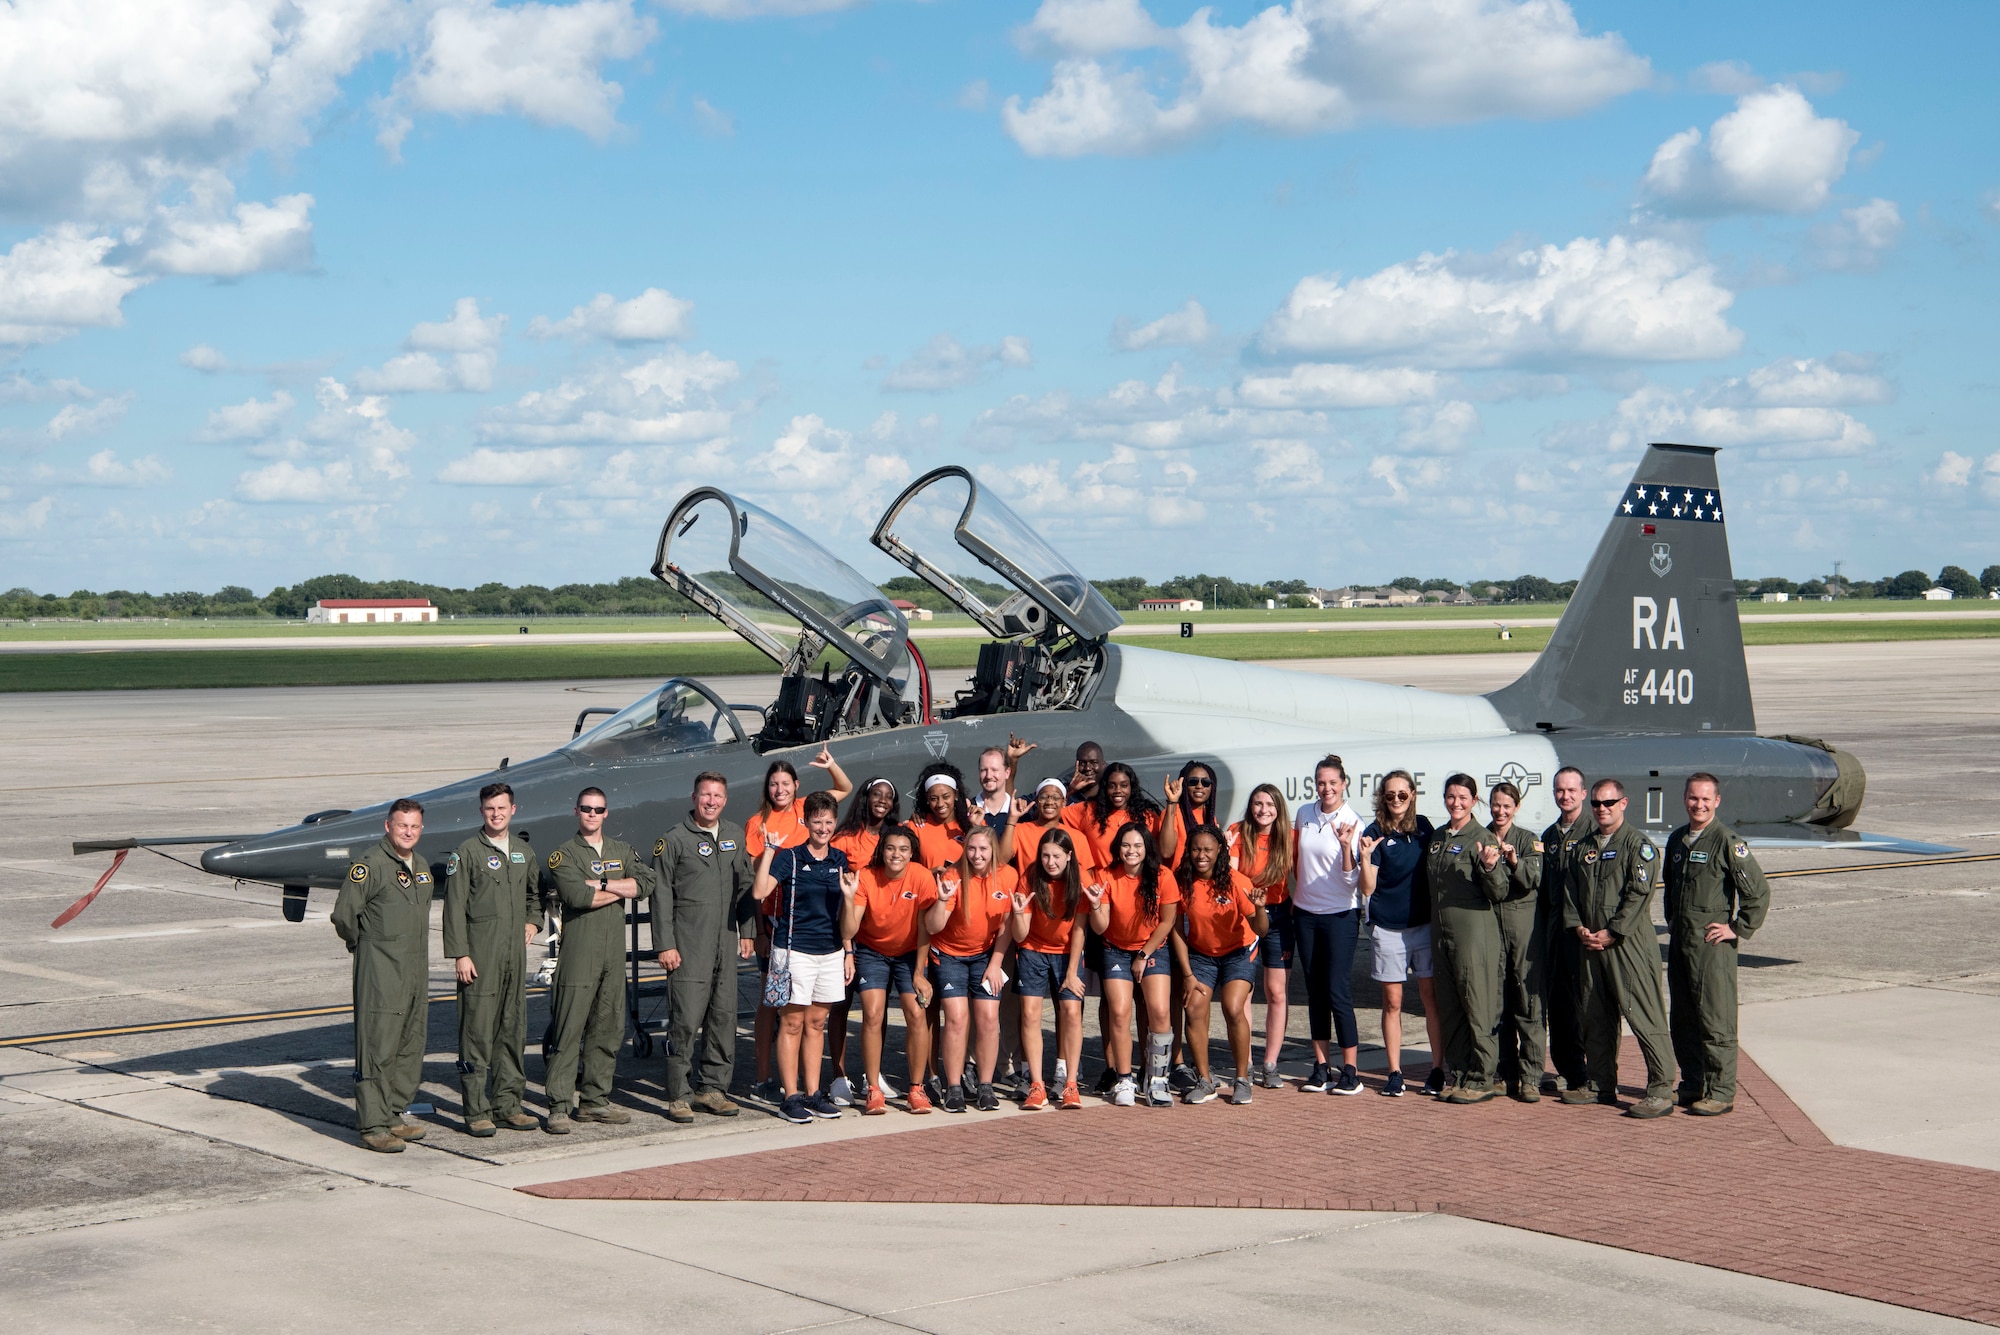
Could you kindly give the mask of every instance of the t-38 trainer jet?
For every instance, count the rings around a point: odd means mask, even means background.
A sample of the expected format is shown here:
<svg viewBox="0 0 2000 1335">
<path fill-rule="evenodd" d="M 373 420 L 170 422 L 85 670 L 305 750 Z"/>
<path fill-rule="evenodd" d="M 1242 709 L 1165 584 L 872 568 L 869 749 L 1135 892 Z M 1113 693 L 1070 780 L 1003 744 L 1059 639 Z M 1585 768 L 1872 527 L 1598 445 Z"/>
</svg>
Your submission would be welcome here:
<svg viewBox="0 0 2000 1335">
<path fill-rule="evenodd" d="M 940 701 L 903 616 L 879 589 L 807 536 L 759 506 L 710 486 L 688 492 L 663 525 L 651 572 L 771 658 L 781 675 L 773 705 L 734 706 L 702 681 L 678 676 L 547 755 L 416 795 L 428 809 L 422 852 L 436 861 L 478 827 L 477 788 L 504 778 L 520 806 L 513 826 L 553 845 L 568 834 L 577 791 L 595 785 L 610 797 L 609 832 L 643 847 L 683 816 L 695 773 L 715 769 L 730 779 L 730 815 L 748 816 L 770 761 L 789 758 L 801 773 L 824 746 L 855 779 L 883 774 L 907 794 L 925 763 L 946 758 L 970 773 L 981 750 L 1017 736 L 1038 745 L 1032 759 L 1055 772 L 1085 739 L 1132 765 L 1152 791 L 1193 757 L 1214 765 L 1225 812 L 1260 781 L 1309 798 L 1315 760 L 1338 751 L 1365 799 L 1375 776 L 1400 767 L 1418 775 L 1421 807 L 1441 819 L 1442 779 L 1457 770 L 1522 788 L 1521 822 L 1533 829 L 1554 819 L 1553 773 L 1564 764 L 1626 784 L 1635 818 L 1658 839 L 1681 820 L 1678 797 L 1686 775 L 1701 769 L 1721 776 L 1731 824 L 1756 843 L 1939 852 L 1955 850 L 1851 831 L 1866 785 L 1859 761 L 1816 740 L 1758 736 L 1735 601 L 1722 492 L 1712 448 L 1656 443 L 1642 457 L 1549 644 L 1519 680 L 1486 696 L 1463 696 L 1315 675 L 1112 642 L 1122 619 L 1081 574 L 965 468 L 947 465 L 916 479 L 889 507 L 873 531 L 873 545 L 935 587 L 989 634 L 969 686 Z M 78 853 L 163 843 L 210 844 L 200 863 L 211 874 L 283 886 L 287 917 L 302 919 L 309 889 L 337 885 L 351 858 L 382 834 L 386 805 L 323 813 L 257 837 L 98 840 L 77 844 Z"/>
</svg>

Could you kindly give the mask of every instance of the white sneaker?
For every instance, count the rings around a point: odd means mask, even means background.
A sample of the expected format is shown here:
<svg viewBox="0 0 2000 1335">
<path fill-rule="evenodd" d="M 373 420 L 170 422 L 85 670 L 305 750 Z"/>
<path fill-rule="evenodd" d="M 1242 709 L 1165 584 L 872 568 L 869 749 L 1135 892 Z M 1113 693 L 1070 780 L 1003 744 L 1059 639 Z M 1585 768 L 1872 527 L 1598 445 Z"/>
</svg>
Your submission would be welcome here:
<svg viewBox="0 0 2000 1335">
<path fill-rule="evenodd" d="M 1113 1100 L 1114 1106 L 1127 1107 L 1134 1106 L 1136 1098 L 1136 1082 L 1131 1075 L 1120 1076 L 1114 1087 Z"/>
<path fill-rule="evenodd" d="M 834 1104 L 841 1107 L 853 1107 L 853 1087 L 844 1075 L 835 1077 L 828 1089 L 829 1096 Z"/>
<path fill-rule="evenodd" d="M 898 1091 L 885 1075 L 880 1082 L 880 1088 L 885 1099 L 895 1099 L 901 1096 Z"/>
</svg>

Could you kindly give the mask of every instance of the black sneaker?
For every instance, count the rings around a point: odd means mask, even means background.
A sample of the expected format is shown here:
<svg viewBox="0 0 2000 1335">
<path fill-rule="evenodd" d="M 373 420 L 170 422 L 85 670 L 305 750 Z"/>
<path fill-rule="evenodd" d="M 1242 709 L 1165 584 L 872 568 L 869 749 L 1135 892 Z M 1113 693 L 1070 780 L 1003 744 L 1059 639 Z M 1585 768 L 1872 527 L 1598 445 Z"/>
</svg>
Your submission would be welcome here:
<svg viewBox="0 0 2000 1335">
<path fill-rule="evenodd" d="M 1434 1066 L 1429 1073 L 1421 1090 L 1422 1094 L 1432 1097 L 1439 1097 L 1446 1093 L 1448 1088 L 1446 1074 L 1440 1069 Z"/>
<path fill-rule="evenodd" d="M 1331 1080 L 1331 1073 L 1327 1063 L 1318 1062 L 1313 1065 L 1309 1074 L 1300 1087 L 1302 1092 L 1313 1093 L 1325 1092 Z"/>
<path fill-rule="evenodd" d="M 813 1117 L 824 1120 L 837 1120 L 842 1116 L 840 1108 L 833 1100 L 828 1091 L 821 1089 L 805 1099 L 806 1107 Z"/>
<path fill-rule="evenodd" d="M 1391 1097 L 1402 1097 L 1405 1093 L 1405 1082 L 1403 1074 L 1400 1070 L 1394 1070 L 1388 1073 L 1384 1086 L 1379 1092 L 1382 1096 Z"/>
<path fill-rule="evenodd" d="M 1117 1081 L 1117 1073 L 1107 1066 L 1102 1072 L 1095 1086 L 1095 1094 L 1107 1097 L 1114 1091 Z"/>
<path fill-rule="evenodd" d="M 814 1119 L 806 1098 L 798 1093 L 784 1097 L 779 1107 L 779 1116 L 789 1122 L 797 1124 L 808 1124 Z"/>
<path fill-rule="evenodd" d="M 1168 1078 L 1170 1087 L 1176 1092 L 1184 1094 L 1195 1087 L 1199 1080 L 1197 1072 L 1188 1064 L 1183 1063 L 1174 1067 Z"/>
<path fill-rule="evenodd" d="M 924 1089 L 933 1107 L 942 1107 L 945 1101 L 945 1090 L 941 1081 L 936 1075 L 928 1075 L 924 1081 Z"/>
<path fill-rule="evenodd" d="M 983 1112 L 997 1111 L 999 1107 L 999 1101 L 993 1085 L 989 1083 L 983 1083 L 978 1086 L 976 1098 L 976 1107 Z"/>
<path fill-rule="evenodd" d="M 968 1107 L 964 1089 L 962 1085 L 955 1083 L 945 1089 L 941 1105 L 947 1113 L 964 1113 Z"/>
<path fill-rule="evenodd" d="M 1351 1096 L 1361 1094 L 1364 1088 L 1354 1065 L 1343 1063 L 1337 1080 L 1330 1085 L 1327 1092 L 1331 1095 Z"/>
</svg>

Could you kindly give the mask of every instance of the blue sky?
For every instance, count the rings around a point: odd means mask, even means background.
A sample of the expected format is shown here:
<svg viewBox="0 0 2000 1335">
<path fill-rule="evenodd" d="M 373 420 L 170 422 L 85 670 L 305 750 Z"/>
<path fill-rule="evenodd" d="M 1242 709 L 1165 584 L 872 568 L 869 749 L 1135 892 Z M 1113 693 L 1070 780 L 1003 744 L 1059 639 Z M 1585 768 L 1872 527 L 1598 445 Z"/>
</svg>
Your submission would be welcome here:
<svg viewBox="0 0 2000 1335">
<path fill-rule="evenodd" d="M 1622 7 L 1476 0 L 1300 0 L 1274 7 L 1105 0 L 907 0 L 249 1 L 13 0 L 0 13 L 0 580 L 46 590 L 269 586 L 332 570 L 460 584 L 598 579 L 643 572 L 664 513 L 688 486 L 713 482 L 768 504 L 877 577 L 893 570 L 864 544 L 872 520 L 903 483 L 940 462 L 967 463 L 1094 576 L 1208 571 L 1335 584 L 1403 575 L 1577 574 L 1646 440 L 1720 444 L 1738 574 L 1876 573 L 2000 562 L 2000 376 L 1991 369 L 2000 183 L 1991 8 L 1795 5 Z"/>
</svg>

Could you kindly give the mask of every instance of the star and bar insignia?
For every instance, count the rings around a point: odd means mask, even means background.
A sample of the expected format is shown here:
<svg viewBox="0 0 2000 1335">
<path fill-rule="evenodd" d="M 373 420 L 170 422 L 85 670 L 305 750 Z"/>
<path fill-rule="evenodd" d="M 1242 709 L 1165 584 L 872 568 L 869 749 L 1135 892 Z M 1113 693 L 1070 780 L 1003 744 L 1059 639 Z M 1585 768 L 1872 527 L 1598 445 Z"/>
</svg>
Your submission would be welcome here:
<svg viewBox="0 0 2000 1335">
<path fill-rule="evenodd" d="M 1697 522 L 1723 523 L 1722 500 L 1718 489 L 1675 487 L 1656 483 L 1638 482 L 1628 485 L 1614 512 L 1616 516 L 1650 520 L 1669 519 Z"/>
</svg>

